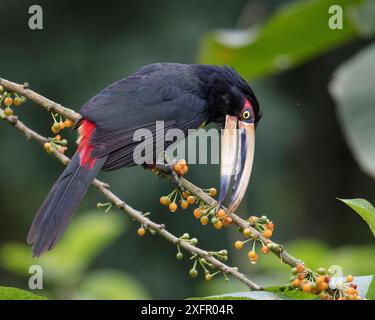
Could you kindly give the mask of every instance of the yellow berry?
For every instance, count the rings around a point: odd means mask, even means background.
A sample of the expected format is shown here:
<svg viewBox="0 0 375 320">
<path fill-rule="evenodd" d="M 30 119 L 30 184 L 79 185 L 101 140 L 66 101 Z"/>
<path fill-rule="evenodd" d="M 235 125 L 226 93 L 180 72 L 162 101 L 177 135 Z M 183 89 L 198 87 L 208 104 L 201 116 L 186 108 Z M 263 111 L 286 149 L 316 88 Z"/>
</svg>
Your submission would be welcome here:
<svg viewBox="0 0 375 320">
<path fill-rule="evenodd" d="M 209 193 L 210 196 L 213 197 L 217 194 L 217 190 L 214 188 L 210 188 L 208 193 Z"/>
<path fill-rule="evenodd" d="M 194 196 L 188 196 L 187 200 L 190 205 L 191 203 L 191 205 L 195 203 L 196 199 Z"/>
<path fill-rule="evenodd" d="M 169 211 L 171 212 L 175 212 L 177 209 L 177 204 L 174 202 L 173 202 L 169 204 Z"/>
<path fill-rule="evenodd" d="M 137 230 L 137 234 L 140 236 L 144 236 L 146 231 L 143 227 L 141 227 Z"/>
<path fill-rule="evenodd" d="M 353 280 L 353 276 L 352 275 L 348 275 L 346 278 L 347 283 L 348 282 L 352 282 Z"/>
<path fill-rule="evenodd" d="M 258 259 L 257 258 L 257 255 L 255 251 L 251 250 L 253 251 L 249 251 L 248 254 L 249 259 L 254 260 Z"/>
<path fill-rule="evenodd" d="M 270 238 L 272 235 L 272 231 L 269 229 L 267 229 L 263 231 L 263 236 L 266 238 Z"/>
<path fill-rule="evenodd" d="M 209 220 L 207 216 L 202 216 L 200 219 L 201 224 L 203 225 L 207 225 Z"/>
<path fill-rule="evenodd" d="M 169 206 L 170 202 L 170 199 L 168 197 L 164 196 L 163 196 L 160 198 L 160 202 L 162 205 Z"/>
<path fill-rule="evenodd" d="M 225 217 L 226 215 L 225 210 L 223 209 L 219 209 L 217 213 L 216 214 L 217 218 L 221 219 Z"/>
<path fill-rule="evenodd" d="M 243 231 L 243 235 L 246 237 L 250 237 L 251 236 L 251 232 L 250 228 L 245 228 Z"/>
<path fill-rule="evenodd" d="M 234 247 L 238 250 L 242 249 L 243 247 L 243 242 L 239 240 L 238 240 L 234 243 Z"/>
<path fill-rule="evenodd" d="M 223 227 L 223 223 L 219 220 L 217 222 L 213 224 L 215 228 L 215 229 L 219 230 Z"/>
<path fill-rule="evenodd" d="M 180 205 L 182 209 L 186 209 L 188 206 L 188 202 L 185 200 L 181 200 Z"/>
</svg>

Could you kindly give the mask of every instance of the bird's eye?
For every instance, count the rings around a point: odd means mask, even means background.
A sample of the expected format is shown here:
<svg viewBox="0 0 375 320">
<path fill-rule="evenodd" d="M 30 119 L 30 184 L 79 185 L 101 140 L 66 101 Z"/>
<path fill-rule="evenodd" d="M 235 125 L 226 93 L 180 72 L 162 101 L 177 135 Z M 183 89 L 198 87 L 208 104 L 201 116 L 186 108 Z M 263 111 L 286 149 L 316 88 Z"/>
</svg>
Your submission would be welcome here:
<svg viewBox="0 0 375 320">
<path fill-rule="evenodd" d="M 251 114 L 249 110 L 245 110 L 242 115 L 243 119 L 249 119 L 251 115 Z"/>
</svg>

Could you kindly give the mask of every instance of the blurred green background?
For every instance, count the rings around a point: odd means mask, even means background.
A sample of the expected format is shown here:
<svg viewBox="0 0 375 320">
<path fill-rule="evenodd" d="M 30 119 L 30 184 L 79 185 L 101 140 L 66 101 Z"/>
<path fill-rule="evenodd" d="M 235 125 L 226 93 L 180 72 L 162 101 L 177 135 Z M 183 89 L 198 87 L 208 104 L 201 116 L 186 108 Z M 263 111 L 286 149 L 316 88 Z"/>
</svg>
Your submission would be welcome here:
<svg viewBox="0 0 375 320">
<path fill-rule="evenodd" d="M 342 266 L 344 272 L 359 275 L 373 274 L 375 267 L 375 247 L 369 227 L 352 211 L 335 198 L 365 198 L 374 203 L 375 123 L 375 100 L 373 87 L 375 54 L 372 46 L 375 16 L 374 0 L 343 1 L 315 0 L 292 2 L 279 0 L 187 1 L 110 1 L 104 2 L 2 0 L 0 10 L 0 77 L 19 82 L 28 81 L 35 91 L 76 110 L 102 88 L 149 63 L 164 62 L 230 64 L 250 81 L 261 103 L 263 117 L 257 130 L 257 143 L 253 173 L 249 189 L 239 212 L 243 216 L 267 214 L 276 224 L 274 239 L 286 244 L 290 252 L 314 267 L 336 264 Z M 90 190 L 62 241 L 55 250 L 38 260 L 31 260 L 31 249 L 23 244 L 34 214 L 63 168 L 58 162 L 52 160 L 34 143 L 26 143 L 24 137 L 5 123 L 0 123 L 0 285 L 27 289 L 29 264 L 42 264 L 45 272 L 45 289 L 37 293 L 54 298 L 152 298 L 171 299 L 246 290 L 243 285 L 233 279 L 229 284 L 220 279 L 207 283 L 201 278 L 190 280 L 188 272 L 191 266 L 186 260 L 179 262 L 175 259 L 176 249 L 161 238 L 148 235 L 141 239 L 135 233 L 139 226 L 117 209 L 107 214 L 95 209 L 96 203 L 105 200 L 96 190 Z M 200 246 L 212 250 L 229 248 L 231 265 L 238 266 L 264 285 L 286 283 L 289 277 L 288 268 L 272 256 L 261 257 L 259 265 L 250 265 L 245 253 L 233 252 L 232 243 L 240 237 L 233 227 L 217 233 L 213 228 L 201 226 L 192 216 L 191 210 L 170 213 L 159 205 L 159 196 L 169 193 L 172 183 L 157 179 L 141 167 L 101 174 L 102 179 L 110 183 L 113 191 L 134 207 L 151 212 L 154 220 L 165 223 L 170 231 L 177 235 L 187 232 L 199 239 Z M 50 114 L 29 102 L 16 112 L 25 123 L 44 135 L 50 136 Z M 188 178 L 201 187 L 218 186 L 219 166 L 194 166 L 190 167 Z M 31 31 L 28 27 L 28 9 L 31 4 L 41 4 L 44 14 L 44 30 Z M 328 25 L 330 4 L 341 4 L 344 9 L 344 30 L 329 30 Z M 64 130 L 64 136 L 70 139 L 70 155 L 74 149 L 75 134 Z M 369 296 L 375 298 L 375 288 L 373 284 Z M 333 73 L 337 74 L 337 82 L 331 82 Z M 342 72 L 335 73 L 340 66 Z"/>
</svg>

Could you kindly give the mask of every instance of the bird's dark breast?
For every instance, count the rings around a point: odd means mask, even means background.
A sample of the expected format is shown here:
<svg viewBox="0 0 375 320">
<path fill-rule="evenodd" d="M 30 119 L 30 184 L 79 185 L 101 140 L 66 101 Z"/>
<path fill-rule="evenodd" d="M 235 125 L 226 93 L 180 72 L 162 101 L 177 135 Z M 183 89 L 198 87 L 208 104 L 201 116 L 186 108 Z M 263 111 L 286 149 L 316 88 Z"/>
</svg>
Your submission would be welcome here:
<svg viewBox="0 0 375 320">
<path fill-rule="evenodd" d="M 150 143 L 155 144 L 155 138 L 160 135 L 156 127 L 156 121 L 164 121 L 164 135 L 168 129 L 181 129 L 186 136 L 188 129 L 198 128 L 207 118 L 205 94 L 194 71 L 189 65 L 169 64 L 155 64 L 144 67 L 134 74 L 111 85 L 103 90 L 82 107 L 80 111 L 83 117 L 94 123 L 95 128 L 89 142 L 93 147 L 91 157 L 98 158 L 109 155 L 103 170 L 112 170 L 122 167 L 136 165 L 133 156 L 135 147 L 140 143 L 133 139 L 134 133 L 139 129 L 149 129 L 154 138 Z M 153 154 L 148 156 L 156 159 L 155 146 Z M 165 142 L 166 149 L 172 142 Z"/>
</svg>

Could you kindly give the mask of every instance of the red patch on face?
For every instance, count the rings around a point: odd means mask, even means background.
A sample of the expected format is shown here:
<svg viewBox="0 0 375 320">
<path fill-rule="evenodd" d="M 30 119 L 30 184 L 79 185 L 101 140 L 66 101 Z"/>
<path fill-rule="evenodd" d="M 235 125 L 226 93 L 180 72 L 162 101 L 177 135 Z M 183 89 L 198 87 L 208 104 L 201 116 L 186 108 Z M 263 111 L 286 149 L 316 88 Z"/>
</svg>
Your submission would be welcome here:
<svg viewBox="0 0 375 320">
<path fill-rule="evenodd" d="M 249 107 L 252 111 L 253 109 L 253 108 L 251 104 L 248 99 L 244 98 L 245 100 L 245 102 L 243 106 L 243 110 L 245 109 L 249 109 Z"/>
<path fill-rule="evenodd" d="M 92 169 L 95 163 L 96 159 L 91 157 L 91 154 L 93 147 L 89 142 L 92 133 L 95 128 L 95 124 L 90 121 L 86 119 L 85 119 L 81 121 L 81 124 L 79 128 L 79 145 L 77 150 L 80 156 L 80 165 L 89 169 Z"/>
</svg>

